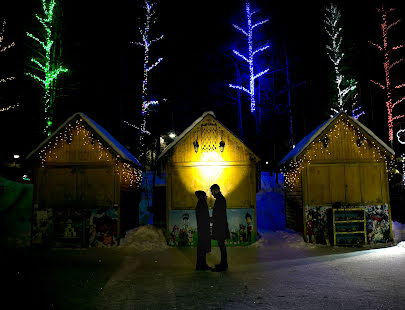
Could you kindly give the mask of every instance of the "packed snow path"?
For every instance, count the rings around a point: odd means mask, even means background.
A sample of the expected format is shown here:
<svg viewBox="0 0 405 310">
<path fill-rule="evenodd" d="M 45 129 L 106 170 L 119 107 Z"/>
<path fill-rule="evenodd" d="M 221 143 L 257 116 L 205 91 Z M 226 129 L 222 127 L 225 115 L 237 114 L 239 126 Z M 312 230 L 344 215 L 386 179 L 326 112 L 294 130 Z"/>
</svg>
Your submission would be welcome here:
<svg viewBox="0 0 405 310">
<path fill-rule="evenodd" d="M 229 248 L 229 271 L 221 273 L 194 271 L 195 254 L 193 249 L 172 249 L 152 255 L 138 256 L 127 254 L 118 271 L 112 275 L 105 285 L 97 301 L 97 308 L 106 309 L 327 309 L 405 309 L 405 247 L 396 246 L 388 248 L 360 251 L 344 249 L 333 250 L 329 247 L 319 247 L 303 249 L 283 248 L 277 253 L 277 249 L 265 247 L 253 248 Z M 208 257 L 208 262 L 211 266 L 219 262 L 219 252 L 217 248 Z"/>
<path fill-rule="evenodd" d="M 222 309 L 405 309 L 405 242 L 395 246 L 372 249 L 335 247 L 307 244 L 295 233 L 282 231 L 266 234 L 253 246 L 228 248 L 229 271 L 221 273 L 206 271 L 195 271 L 196 248 L 181 249 L 177 248 L 127 247 L 94 249 L 59 249 L 34 252 L 16 257 L 9 261 L 5 273 L 4 283 L 9 283 L 4 294 L 4 304 L 14 303 L 16 309 L 23 304 L 48 309 Z M 214 248 L 207 258 L 210 266 L 219 262 L 219 248 Z"/>
</svg>

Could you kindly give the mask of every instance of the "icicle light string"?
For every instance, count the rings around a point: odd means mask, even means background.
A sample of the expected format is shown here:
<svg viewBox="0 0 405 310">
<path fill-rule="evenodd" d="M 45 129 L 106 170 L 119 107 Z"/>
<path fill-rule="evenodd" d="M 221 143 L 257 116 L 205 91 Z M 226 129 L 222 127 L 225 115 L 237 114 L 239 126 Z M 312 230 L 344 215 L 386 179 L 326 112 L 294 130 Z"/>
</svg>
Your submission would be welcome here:
<svg viewBox="0 0 405 310">
<path fill-rule="evenodd" d="M 39 155 L 42 167 L 45 167 L 47 162 L 54 162 L 65 153 L 69 153 L 70 143 L 81 144 L 81 150 L 88 150 L 95 153 L 97 155 L 97 159 L 101 161 L 114 162 L 115 164 L 115 173 L 120 174 L 124 183 L 131 187 L 135 187 L 140 186 L 142 179 L 142 173 L 139 169 L 131 167 L 131 165 L 120 161 L 120 155 L 115 156 L 110 153 L 109 147 L 104 146 L 103 142 L 101 141 L 82 124 L 81 120 L 76 120 L 74 124 L 69 124 L 40 150 Z"/>
<path fill-rule="evenodd" d="M 351 134 L 351 142 L 354 146 L 352 149 L 360 156 L 364 156 L 367 150 L 371 151 L 375 161 L 385 161 L 386 172 L 391 171 L 390 166 L 391 161 L 387 161 L 384 151 L 373 141 L 367 138 L 359 129 L 355 127 L 347 120 L 340 119 L 336 121 L 335 125 L 320 137 L 312 142 L 308 148 L 304 152 L 303 156 L 295 162 L 291 160 L 285 168 L 281 171 L 285 176 L 286 188 L 293 188 L 299 180 L 302 170 L 320 157 L 323 159 L 325 156 L 331 156 L 330 149 L 330 145 L 338 142 L 342 135 L 346 136 Z M 330 140 L 327 147 L 324 147 L 323 137 L 327 135 Z"/>
</svg>

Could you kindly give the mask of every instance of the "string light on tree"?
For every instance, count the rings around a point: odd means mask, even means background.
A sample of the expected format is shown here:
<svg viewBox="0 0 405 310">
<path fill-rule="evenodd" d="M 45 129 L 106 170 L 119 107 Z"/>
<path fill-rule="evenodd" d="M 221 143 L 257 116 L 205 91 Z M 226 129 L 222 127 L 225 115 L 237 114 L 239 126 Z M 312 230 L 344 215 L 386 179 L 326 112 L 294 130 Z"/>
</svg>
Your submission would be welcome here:
<svg viewBox="0 0 405 310">
<path fill-rule="evenodd" d="M 4 43 L 4 38 L 6 22 L 5 19 L 2 24 L 2 28 L 0 34 L 0 53 L 4 53 L 5 52 L 9 49 L 15 46 L 15 42 L 13 42 L 7 45 L 3 45 Z M 14 104 L 10 105 L 0 108 L 0 112 L 3 112 L 11 110 L 19 106 L 18 102 L 17 104 Z M 13 76 L 11 77 L 0 78 L 0 84 L 2 83 L 6 83 L 15 79 L 15 77 Z"/>
<path fill-rule="evenodd" d="M 54 32 L 56 20 L 55 16 L 56 4 L 56 0 L 42 0 L 43 15 L 35 14 L 36 17 L 42 26 L 40 33 L 42 33 L 42 37 L 37 37 L 27 31 L 27 36 L 35 41 L 40 48 L 39 56 L 31 58 L 34 68 L 40 73 L 25 72 L 29 76 L 35 81 L 41 85 L 43 89 L 43 94 L 42 101 L 44 112 L 44 120 L 43 131 L 47 136 L 51 135 L 51 127 L 53 123 L 55 100 L 56 84 L 60 74 L 68 72 L 68 69 L 61 65 L 58 59 L 53 55 L 56 55 L 54 40 L 55 34 Z"/>
<path fill-rule="evenodd" d="M 141 42 L 131 42 L 144 48 L 144 70 L 142 86 L 142 114 L 140 140 L 140 158 L 143 158 L 145 151 L 144 138 L 144 134 L 143 134 L 146 130 L 146 121 L 150 105 L 158 105 L 158 101 L 150 100 L 149 88 L 148 81 L 150 71 L 160 64 L 163 58 L 159 58 L 153 63 L 151 63 L 149 58 L 150 50 L 151 45 L 156 42 L 160 40 L 165 36 L 161 35 L 157 37 L 153 37 L 151 33 L 151 25 L 155 23 L 155 19 L 152 17 L 155 13 L 153 9 L 154 5 L 151 1 L 145 0 L 144 8 L 146 11 L 145 17 L 145 21 L 143 25 L 143 28 L 139 28 L 142 40 Z"/>
<path fill-rule="evenodd" d="M 341 111 L 346 111 L 344 108 L 347 97 L 357 86 L 357 82 L 347 84 L 349 85 L 345 87 L 342 82 L 344 81 L 344 77 L 342 73 L 342 66 L 341 62 L 344 56 L 341 45 L 342 41 L 342 34 L 341 36 L 342 29 L 340 26 L 340 20 L 341 16 L 340 12 L 335 4 L 331 3 L 329 7 L 326 7 L 325 12 L 325 30 L 328 35 L 330 39 L 330 44 L 326 46 L 328 55 L 330 60 L 333 64 L 335 73 L 335 81 L 337 93 L 337 102 L 334 107 L 331 107 L 332 113 L 331 117 L 333 117 L 333 114 L 338 113 Z"/>
<path fill-rule="evenodd" d="M 405 84 L 400 84 L 395 86 L 391 85 L 392 79 L 390 75 L 392 68 L 399 64 L 403 60 L 402 58 L 396 61 L 391 60 L 392 55 L 393 51 L 397 50 L 403 47 L 403 45 L 399 45 L 391 47 L 388 46 L 388 34 L 390 29 L 394 26 L 398 25 L 400 18 L 394 22 L 390 23 L 388 21 L 388 17 L 390 13 L 396 10 L 395 8 L 385 9 L 383 4 L 381 8 L 377 8 L 377 10 L 381 15 L 382 22 L 381 20 L 382 39 L 383 43 L 382 45 L 374 43 L 370 41 L 368 42 L 377 48 L 383 55 L 384 60 L 383 64 L 385 75 L 385 84 L 372 80 L 370 81 L 375 84 L 385 91 L 386 95 L 387 120 L 388 122 L 388 136 L 392 147 L 393 143 L 393 133 L 394 121 L 405 117 L 405 114 L 398 115 L 394 115 L 393 109 L 397 106 L 404 100 L 405 100 L 405 96 L 398 100 L 393 100 L 393 90 L 403 88 Z"/>
<path fill-rule="evenodd" d="M 252 11 L 251 6 L 249 0 L 247 0 L 245 9 L 246 17 L 245 15 L 246 25 L 243 27 L 233 24 L 233 27 L 243 34 L 246 38 L 247 42 L 247 46 L 248 52 L 246 56 L 242 53 L 236 50 L 233 50 L 233 53 L 247 63 L 249 68 L 249 88 L 246 88 L 240 85 L 229 84 L 229 87 L 236 89 L 241 90 L 247 93 L 250 97 L 250 110 L 253 114 L 256 110 L 255 91 L 255 80 L 264 74 L 269 73 L 269 68 L 265 69 L 256 74 L 256 68 L 254 60 L 254 56 L 259 53 L 265 50 L 270 48 L 270 44 L 266 44 L 258 48 L 254 48 L 254 29 L 270 21 L 266 19 L 253 23 L 252 16 L 259 11 L 255 10 Z"/>
</svg>

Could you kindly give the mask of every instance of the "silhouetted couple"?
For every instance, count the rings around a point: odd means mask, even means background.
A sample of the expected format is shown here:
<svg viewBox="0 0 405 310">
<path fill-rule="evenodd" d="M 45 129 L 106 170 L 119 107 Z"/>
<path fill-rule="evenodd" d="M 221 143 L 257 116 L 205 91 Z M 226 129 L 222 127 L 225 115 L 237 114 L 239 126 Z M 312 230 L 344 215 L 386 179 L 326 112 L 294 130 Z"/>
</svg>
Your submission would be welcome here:
<svg viewBox="0 0 405 310">
<path fill-rule="evenodd" d="M 216 199 L 214 204 L 212 218 L 209 217 L 208 205 L 206 200 L 207 198 L 205 191 L 196 191 L 195 194 L 198 199 L 196 210 L 197 230 L 198 236 L 197 257 L 196 270 L 212 270 L 218 272 L 228 270 L 226 245 L 225 244 L 225 240 L 230 238 L 226 210 L 226 200 L 220 191 L 220 187 L 216 184 L 213 184 L 210 189 L 212 194 Z M 210 220 L 213 224 L 212 231 L 212 239 L 217 240 L 221 255 L 221 259 L 220 263 L 216 265 L 214 269 L 208 266 L 206 262 L 206 254 L 211 251 Z"/>
</svg>

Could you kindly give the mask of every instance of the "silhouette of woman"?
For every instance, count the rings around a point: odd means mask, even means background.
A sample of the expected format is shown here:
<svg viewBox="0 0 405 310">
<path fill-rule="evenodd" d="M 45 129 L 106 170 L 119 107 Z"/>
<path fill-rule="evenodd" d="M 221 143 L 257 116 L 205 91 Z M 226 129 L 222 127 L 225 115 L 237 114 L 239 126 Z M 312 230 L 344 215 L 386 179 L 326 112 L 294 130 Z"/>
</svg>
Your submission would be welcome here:
<svg viewBox="0 0 405 310">
<path fill-rule="evenodd" d="M 212 268 L 207 265 L 206 260 L 206 253 L 211 252 L 210 224 L 210 220 L 207 202 L 206 199 L 207 197 L 205 191 L 196 191 L 195 194 L 198 199 L 195 212 L 196 212 L 197 230 L 198 235 L 197 256 L 196 270 L 211 270 Z"/>
</svg>

